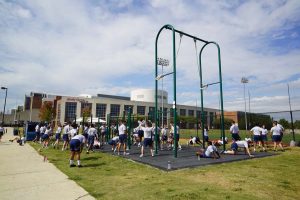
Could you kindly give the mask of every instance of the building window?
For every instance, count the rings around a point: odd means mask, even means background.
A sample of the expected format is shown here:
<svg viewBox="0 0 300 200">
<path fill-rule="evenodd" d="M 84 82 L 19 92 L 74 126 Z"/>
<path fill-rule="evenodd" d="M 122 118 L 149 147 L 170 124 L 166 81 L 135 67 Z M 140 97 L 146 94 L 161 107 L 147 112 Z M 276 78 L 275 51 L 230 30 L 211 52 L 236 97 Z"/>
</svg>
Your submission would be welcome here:
<svg viewBox="0 0 300 200">
<path fill-rule="evenodd" d="M 106 104 L 96 104 L 96 117 L 98 117 L 102 119 L 105 119 L 106 115 Z"/>
<path fill-rule="evenodd" d="M 84 111 L 86 116 L 84 117 L 90 116 L 92 111 L 92 103 L 81 103 L 81 118 L 83 115 L 83 113 Z"/>
<path fill-rule="evenodd" d="M 172 108 L 170 108 L 170 117 L 174 117 L 174 109 Z"/>
<path fill-rule="evenodd" d="M 128 113 L 130 108 L 132 114 L 133 110 L 133 105 L 124 105 L 124 109 L 126 116 Z"/>
<path fill-rule="evenodd" d="M 186 110 L 184 109 L 180 109 L 180 116 L 186 116 Z"/>
<path fill-rule="evenodd" d="M 194 116 L 194 110 L 188 110 L 188 116 Z"/>
<path fill-rule="evenodd" d="M 145 106 L 137 106 L 137 114 L 140 115 L 145 115 Z"/>
<path fill-rule="evenodd" d="M 66 122 L 71 121 L 71 122 L 75 120 L 76 116 L 77 104 L 76 102 L 66 102 L 65 107 L 65 120 Z"/>
<path fill-rule="evenodd" d="M 110 107 L 110 112 L 111 116 L 119 116 L 120 114 L 120 105 L 118 104 L 111 104 Z"/>
</svg>

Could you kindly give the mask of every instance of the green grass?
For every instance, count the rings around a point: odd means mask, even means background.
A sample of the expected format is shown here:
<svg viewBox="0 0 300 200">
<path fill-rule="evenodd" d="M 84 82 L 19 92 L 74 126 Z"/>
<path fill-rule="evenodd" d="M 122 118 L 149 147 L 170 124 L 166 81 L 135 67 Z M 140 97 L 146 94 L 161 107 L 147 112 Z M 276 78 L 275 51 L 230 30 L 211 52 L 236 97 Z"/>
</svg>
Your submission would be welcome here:
<svg viewBox="0 0 300 200">
<path fill-rule="evenodd" d="M 83 168 L 69 168 L 68 162 L 69 152 L 64 152 L 50 148 L 44 149 L 39 153 L 48 157 L 48 160 L 64 173 L 71 179 L 75 181 L 97 199 L 210 199 L 241 199 L 245 200 L 249 199 L 299 199 L 300 193 L 300 181 L 298 177 L 300 172 L 300 148 L 295 148 L 289 149 L 277 156 L 268 157 L 264 158 L 210 166 L 166 172 L 154 168 L 149 166 L 127 160 L 120 157 L 102 153 L 82 154 L 82 159 Z M 40 148 L 40 144 L 30 143 L 36 150 Z"/>
</svg>

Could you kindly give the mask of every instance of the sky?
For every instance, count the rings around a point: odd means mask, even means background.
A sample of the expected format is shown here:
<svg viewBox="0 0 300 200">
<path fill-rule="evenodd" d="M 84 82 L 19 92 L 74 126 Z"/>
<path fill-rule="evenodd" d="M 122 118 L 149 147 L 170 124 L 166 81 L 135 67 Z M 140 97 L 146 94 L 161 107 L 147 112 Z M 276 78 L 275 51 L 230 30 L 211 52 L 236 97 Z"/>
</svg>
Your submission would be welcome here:
<svg viewBox="0 0 300 200">
<path fill-rule="evenodd" d="M 130 0 L 85 0 L 35 0 L 17 1 L 0 0 L 0 85 L 8 88 L 7 108 L 11 109 L 23 104 L 25 95 L 32 91 L 75 96 L 82 94 L 95 95 L 99 93 L 115 95 L 130 96 L 130 91 L 140 88 L 155 88 L 155 38 L 160 28 L 166 24 L 171 24 L 177 29 L 208 41 L 214 41 L 219 44 L 221 51 L 224 109 L 229 111 L 244 110 L 244 86 L 241 82 L 242 77 L 248 78 L 250 82 L 244 85 L 248 111 L 250 95 L 250 111 L 259 113 L 289 110 L 287 84 L 289 84 L 292 110 L 300 110 L 300 0 L 250 0 L 207 1 L 203 0 L 150 0 L 146 1 Z M 180 35 L 176 34 L 177 96 L 177 104 L 200 105 L 200 88 L 198 68 L 198 55 L 203 43 L 194 41 L 190 38 L 183 36 L 180 43 Z M 219 81 L 217 48 L 210 44 L 205 50 L 202 57 L 203 83 L 207 84 Z M 158 39 L 158 57 L 170 60 L 169 66 L 163 68 L 164 73 L 171 72 L 173 67 L 171 31 L 164 29 Z M 213 85 L 204 90 L 204 106 L 218 109 L 220 104 L 219 85 Z M 172 76 L 165 76 L 164 81 L 164 88 L 169 94 L 169 102 L 173 102 L 173 93 Z M 0 93 L 0 111 L 4 102 L 5 93 L 3 89 Z M 163 86 L 159 81 L 159 90 Z M 162 73 L 160 65 L 158 73 Z"/>
</svg>

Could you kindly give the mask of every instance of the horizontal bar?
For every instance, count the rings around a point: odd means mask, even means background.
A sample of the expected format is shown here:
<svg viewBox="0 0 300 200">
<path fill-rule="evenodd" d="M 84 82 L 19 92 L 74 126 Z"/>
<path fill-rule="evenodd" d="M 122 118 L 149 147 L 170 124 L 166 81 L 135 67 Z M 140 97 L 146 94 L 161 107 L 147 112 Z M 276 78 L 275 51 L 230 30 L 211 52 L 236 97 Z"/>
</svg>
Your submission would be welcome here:
<svg viewBox="0 0 300 200">
<path fill-rule="evenodd" d="M 191 35 L 176 29 L 174 29 L 174 31 L 178 33 L 186 36 L 194 39 L 202 42 L 207 43 L 205 44 L 210 43 L 208 41 L 201 39 L 195 36 L 193 36 Z M 166 27 L 166 29 L 172 30 L 170 27 Z"/>
</svg>

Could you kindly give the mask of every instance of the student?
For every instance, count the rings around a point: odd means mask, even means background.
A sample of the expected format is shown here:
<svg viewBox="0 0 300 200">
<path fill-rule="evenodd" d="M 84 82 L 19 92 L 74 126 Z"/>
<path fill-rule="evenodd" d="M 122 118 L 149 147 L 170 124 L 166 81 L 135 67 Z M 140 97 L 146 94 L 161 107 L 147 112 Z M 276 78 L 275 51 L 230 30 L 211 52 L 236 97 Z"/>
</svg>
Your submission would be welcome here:
<svg viewBox="0 0 300 200">
<path fill-rule="evenodd" d="M 13 139 L 8 140 L 11 142 L 15 141 L 21 146 L 23 146 L 24 145 L 26 140 L 25 137 L 22 137 L 18 136 Z"/>
<path fill-rule="evenodd" d="M 78 134 L 77 124 L 73 123 L 75 124 L 72 124 L 70 131 L 69 130 L 68 134 L 70 138 L 69 139 L 73 138 L 74 136 Z"/>
<path fill-rule="evenodd" d="M 253 157 L 255 156 L 251 155 L 249 148 L 248 142 L 244 140 L 240 141 L 237 141 L 233 139 L 232 142 L 231 146 L 231 150 L 224 151 L 225 155 L 226 154 L 236 155 L 238 151 L 239 146 L 240 148 L 244 148 L 245 150 L 245 155 L 246 153 L 250 156 L 248 157 Z"/>
<path fill-rule="evenodd" d="M 2 138 L 2 137 L 4 134 L 4 127 L 3 129 L 2 125 L 0 125 L 0 143 Z"/>
<path fill-rule="evenodd" d="M 59 148 L 59 142 L 61 138 L 61 134 L 62 130 L 61 124 L 59 123 L 56 131 L 55 138 L 55 143 L 53 145 L 54 149 L 57 148 Z"/>
<path fill-rule="evenodd" d="M 126 129 L 125 122 L 123 119 L 120 123 L 118 130 L 119 132 L 119 142 L 117 147 L 118 155 L 120 155 L 120 148 L 123 144 L 123 154 L 125 157 L 126 153 L 126 144 L 127 138 Z"/>
<path fill-rule="evenodd" d="M 176 125 L 176 128 L 177 130 L 175 134 L 174 124 L 172 123 L 170 123 L 171 127 L 171 130 L 174 135 L 174 139 L 176 136 L 176 139 L 178 143 L 178 150 L 181 150 L 182 149 L 180 143 L 179 144 L 180 134 L 180 130 L 178 125 Z"/>
<path fill-rule="evenodd" d="M 86 141 L 84 136 L 82 135 L 77 135 L 73 137 L 70 142 L 70 149 L 71 153 L 70 160 L 70 167 L 75 167 L 76 165 L 74 163 L 74 158 L 77 154 L 77 165 L 78 167 L 82 167 L 80 160 L 80 155 L 82 151 L 84 144 Z"/>
<path fill-rule="evenodd" d="M 50 124 L 46 129 L 46 130 L 42 137 L 40 138 L 43 140 L 43 144 L 42 147 L 44 148 L 48 148 L 49 141 L 50 139 L 50 135 L 52 134 L 52 130 L 50 126 Z"/>
<path fill-rule="evenodd" d="M 250 130 L 253 134 L 254 148 L 254 152 L 256 151 L 256 147 L 258 144 L 260 148 L 261 142 L 261 132 L 264 130 L 257 125 L 255 126 Z M 263 151 L 265 151 L 265 148 L 263 144 Z"/>
<path fill-rule="evenodd" d="M 144 155 L 144 148 L 148 146 L 150 147 L 151 156 L 153 157 L 154 155 L 153 149 L 153 145 L 152 134 L 154 129 L 155 128 L 151 127 L 151 123 L 148 120 L 145 127 L 142 127 L 142 129 L 144 132 L 144 137 L 143 144 L 141 149 L 141 153 L 140 157 L 143 157 Z"/>
<path fill-rule="evenodd" d="M 233 139 L 237 141 L 241 139 L 239 135 L 239 129 L 237 123 L 236 125 L 234 120 L 232 123 L 232 126 L 230 127 L 230 131 L 232 135 L 232 139 Z"/>
<path fill-rule="evenodd" d="M 219 159 L 220 157 L 220 155 L 217 149 L 212 143 L 210 140 L 208 143 L 208 146 L 206 150 L 204 149 L 200 149 L 197 153 L 196 151 L 196 155 L 204 158 L 210 158 Z"/>
<path fill-rule="evenodd" d="M 199 137 L 194 137 L 196 136 L 192 137 L 194 136 L 190 136 L 190 139 L 187 144 L 189 145 L 187 146 L 191 145 L 195 146 L 195 144 L 203 145 L 202 144 L 202 143 Z"/>
<path fill-rule="evenodd" d="M 161 150 L 165 149 L 163 148 L 164 144 L 167 144 L 168 136 L 168 130 L 167 125 L 163 125 L 165 126 L 161 129 L 161 139 L 160 137 Z"/>
<path fill-rule="evenodd" d="M 207 124 L 204 128 L 204 142 L 203 140 L 204 144 L 206 141 L 208 144 L 209 139 L 208 132 L 209 130 Z"/>
<path fill-rule="evenodd" d="M 67 146 L 68 147 L 70 139 L 69 141 L 69 136 L 70 126 L 69 124 L 71 123 L 65 123 L 65 125 L 63 129 L 63 142 L 64 140 L 63 144 L 62 151 L 66 150 Z"/>
<path fill-rule="evenodd" d="M 273 126 L 270 131 L 272 134 L 272 139 L 274 143 L 274 149 L 272 150 L 277 151 L 277 146 L 279 146 L 283 152 L 284 150 L 281 142 L 282 138 L 281 136 L 282 130 L 283 129 L 279 126 L 278 125 L 277 121 L 274 121 L 273 124 Z"/>
<path fill-rule="evenodd" d="M 43 136 L 46 130 L 46 126 L 44 123 L 40 128 L 40 138 L 39 142 L 41 143 L 43 139 Z"/>
<path fill-rule="evenodd" d="M 36 142 L 40 140 L 40 128 L 38 123 L 35 127 L 35 131 L 36 135 L 35 140 L 34 138 L 33 142 Z"/>
<path fill-rule="evenodd" d="M 100 140 L 101 144 L 103 144 L 105 140 L 103 139 L 105 139 L 106 131 L 106 125 L 104 124 L 102 124 L 100 128 L 100 132 L 101 142 Z"/>
<path fill-rule="evenodd" d="M 112 146 L 112 151 L 114 151 L 115 152 L 117 148 L 116 147 L 118 144 L 119 140 L 119 136 L 116 136 L 114 137 L 110 140 L 109 140 L 108 144 Z"/>
<path fill-rule="evenodd" d="M 267 137 L 268 131 L 265 127 L 265 125 L 262 125 L 261 140 L 262 145 L 265 146 L 265 144 L 267 148 L 267 141 L 268 141 Z"/>
<path fill-rule="evenodd" d="M 94 124 L 91 124 L 91 125 L 88 131 L 88 148 L 86 153 L 88 154 L 91 149 L 93 152 L 93 147 L 95 139 L 98 140 L 98 137 L 97 130 L 94 126 Z"/>
</svg>

